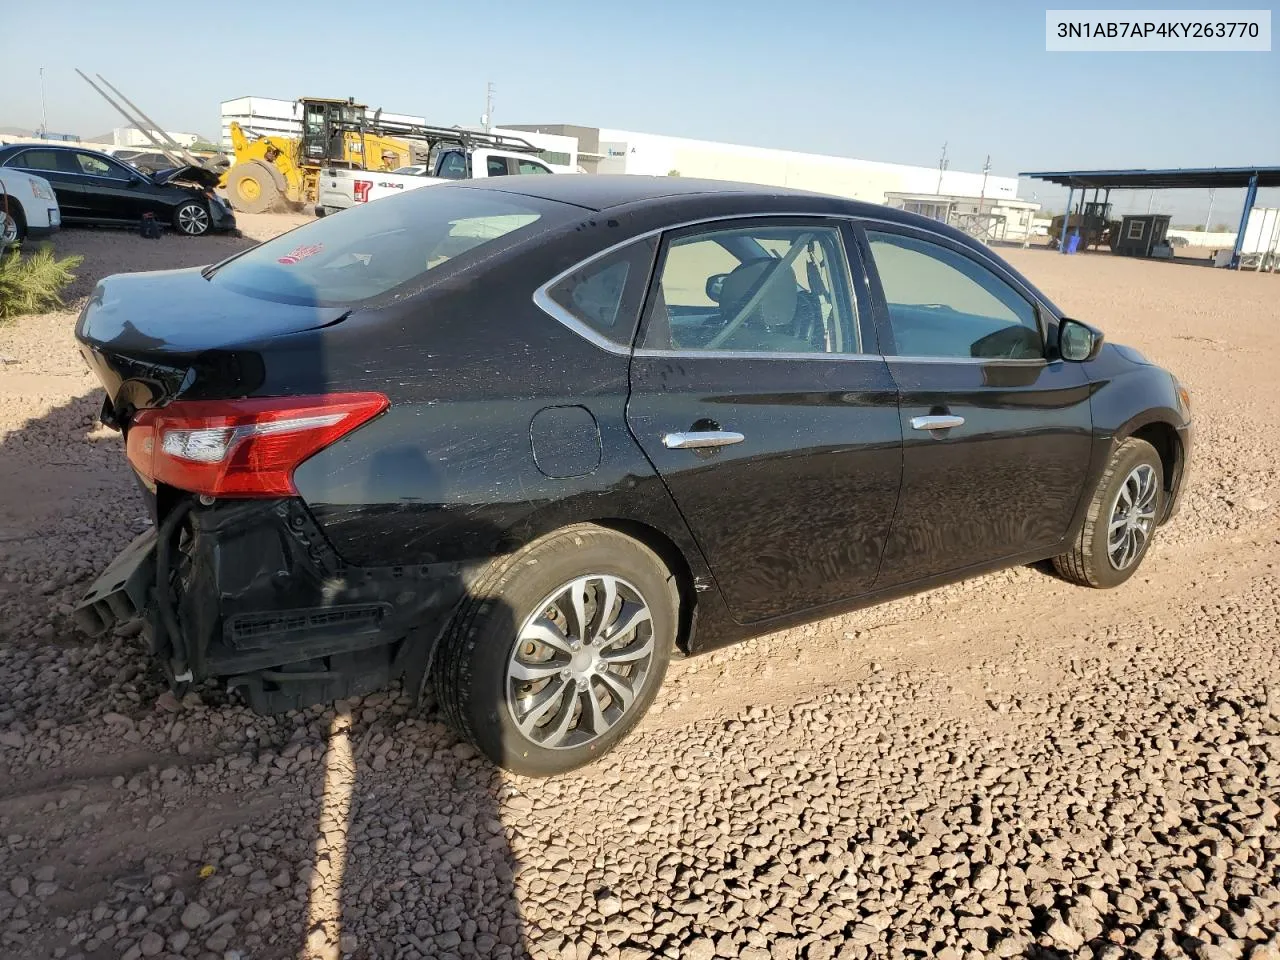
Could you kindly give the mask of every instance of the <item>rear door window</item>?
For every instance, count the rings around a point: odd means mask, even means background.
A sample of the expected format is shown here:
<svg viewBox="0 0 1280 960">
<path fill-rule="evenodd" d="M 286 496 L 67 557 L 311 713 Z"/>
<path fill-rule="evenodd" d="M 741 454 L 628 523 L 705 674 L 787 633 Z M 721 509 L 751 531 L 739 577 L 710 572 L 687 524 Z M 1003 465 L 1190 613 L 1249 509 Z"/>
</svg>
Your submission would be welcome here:
<svg viewBox="0 0 1280 960">
<path fill-rule="evenodd" d="M 318 305 L 346 305 L 376 297 L 403 286 L 450 261 L 471 255 L 479 249 L 515 241 L 548 217 L 559 223 L 568 217 L 572 208 L 547 201 L 443 185 L 352 208 L 339 217 L 323 218 L 268 241 L 216 267 L 209 275 L 210 281 L 246 294 L 283 302 Z"/>
<path fill-rule="evenodd" d="M 6 165 L 25 169 L 57 172 L 63 169 L 59 162 L 59 151 L 49 150 L 32 149 L 18 154 Z"/>
<path fill-rule="evenodd" d="M 492 177 L 503 176 L 508 174 L 507 159 L 503 157 L 489 157 L 487 160 L 487 176 Z"/>
</svg>

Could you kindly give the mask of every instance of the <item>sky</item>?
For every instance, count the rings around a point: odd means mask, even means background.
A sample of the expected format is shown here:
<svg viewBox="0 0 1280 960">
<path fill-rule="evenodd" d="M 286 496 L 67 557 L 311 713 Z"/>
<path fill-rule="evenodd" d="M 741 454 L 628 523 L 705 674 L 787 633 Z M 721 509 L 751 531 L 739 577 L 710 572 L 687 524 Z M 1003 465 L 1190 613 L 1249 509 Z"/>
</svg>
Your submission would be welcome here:
<svg viewBox="0 0 1280 960">
<path fill-rule="evenodd" d="M 991 3 L 735 0 L 630 3 L 545 0 L 540 3 L 316 0 L 305 6 L 222 0 L 198 15 L 164 15 L 154 2 L 70 3 L 27 5 L 21 37 L 51 37 L 50 43 L 17 43 L 13 32 L 0 37 L 0 126 L 39 127 L 42 117 L 39 71 L 43 67 L 48 130 L 92 136 L 124 123 L 74 72 L 101 73 L 163 127 L 218 136 L 220 101 L 246 95 L 346 97 L 447 125 L 479 123 L 487 81 L 495 85 L 494 123 L 575 123 L 936 167 L 944 141 L 952 170 L 979 171 L 989 154 L 992 174 L 1010 176 L 1028 170 L 1280 164 L 1280 53 L 1046 53 L 1045 6 L 1020 1 Z M 1121 208 L 1152 209 L 1203 222 L 1208 195 L 1200 191 L 1113 197 Z M 1061 210 L 1066 191 L 1026 181 L 1020 194 Z M 1213 222 L 1237 220 L 1242 191 L 1218 191 Z M 1244 6 L 1201 1 L 1174 8 L 1225 9 Z"/>
</svg>

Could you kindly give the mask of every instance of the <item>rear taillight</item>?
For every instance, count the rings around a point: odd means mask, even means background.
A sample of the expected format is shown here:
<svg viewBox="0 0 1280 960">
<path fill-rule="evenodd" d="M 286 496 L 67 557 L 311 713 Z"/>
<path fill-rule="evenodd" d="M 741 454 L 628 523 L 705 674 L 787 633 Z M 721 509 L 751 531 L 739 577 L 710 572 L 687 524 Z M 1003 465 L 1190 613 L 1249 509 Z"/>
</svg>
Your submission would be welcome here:
<svg viewBox="0 0 1280 960">
<path fill-rule="evenodd" d="M 210 401 L 176 401 L 164 408 L 144 410 L 135 417 L 128 431 L 127 454 L 134 467 L 147 478 L 188 492 L 216 497 L 288 497 L 296 494 L 291 474 L 302 462 L 387 409 L 389 400 L 377 393 L 346 393 L 319 396 Z"/>
</svg>

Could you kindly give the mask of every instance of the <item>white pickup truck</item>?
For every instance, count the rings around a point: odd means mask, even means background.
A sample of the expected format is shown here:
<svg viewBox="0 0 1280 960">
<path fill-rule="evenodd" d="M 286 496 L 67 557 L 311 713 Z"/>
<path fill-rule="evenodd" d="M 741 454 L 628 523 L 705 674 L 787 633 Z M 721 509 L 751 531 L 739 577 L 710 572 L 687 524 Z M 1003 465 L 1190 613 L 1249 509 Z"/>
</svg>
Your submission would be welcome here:
<svg viewBox="0 0 1280 960">
<path fill-rule="evenodd" d="M 323 216 L 335 213 L 355 205 L 410 190 L 454 180 L 512 175 L 561 173 L 529 154 L 478 147 L 468 150 L 461 146 L 438 149 L 430 164 L 401 167 L 389 173 L 340 168 L 325 168 L 320 173 L 316 216 Z"/>
</svg>

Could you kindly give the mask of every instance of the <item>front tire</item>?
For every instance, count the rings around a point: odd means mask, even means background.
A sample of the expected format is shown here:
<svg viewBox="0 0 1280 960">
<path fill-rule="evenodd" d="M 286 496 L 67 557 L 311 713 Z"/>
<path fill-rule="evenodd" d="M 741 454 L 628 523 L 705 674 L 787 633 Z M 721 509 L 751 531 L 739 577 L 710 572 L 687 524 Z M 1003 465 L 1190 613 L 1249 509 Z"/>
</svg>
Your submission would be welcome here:
<svg viewBox="0 0 1280 960">
<path fill-rule="evenodd" d="M 174 212 L 173 223 L 176 230 L 184 235 L 194 237 L 201 236 L 209 231 L 211 223 L 209 211 L 205 205 L 196 200 L 190 200 L 182 203 Z"/>
<path fill-rule="evenodd" d="M 1162 461 L 1152 445 L 1138 438 L 1128 438 L 1119 445 L 1099 482 L 1081 530 L 1071 550 L 1053 559 L 1055 568 L 1065 579 L 1081 585 L 1104 589 L 1120 585 L 1133 575 L 1145 557 L 1164 507 L 1165 492 Z"/>
<path fill-rule="evenodd" d="M 432 674 L 440 710 L 452 727 L 496 764 L 518 774 L 541 777 L 563 773 L 595 761 L 617 745 L 646 713 L 661 685 L 674 644 L 678 619 L 678 594 L 672 576 L 657 555 L 634 539 L 601 527 L 582 523 L 563 529 L 495 562 L 476 584 L 443 637 Z"/>
<path fill-rule="evenodd" d="M 281 202 L 281 192 L 270 169 L 263 163 L 255 161 L 248 161 L 234 166 L 227 175 L 225 190 L 233 208 L 238 212 L 254 214 L 268 212 Z"/>
<path fill-rule="evenodd" d="M 15 206 L 7 210 L 0 206 L 0 249 L 12 245 L 19 244 L 25 239 L 27 231 L 25 220 L 20 209 Z"/>
</svg>

